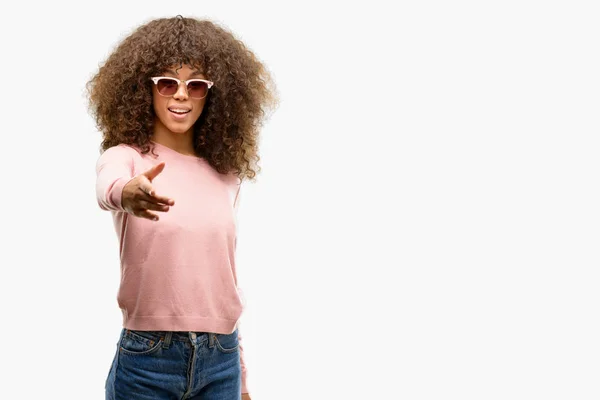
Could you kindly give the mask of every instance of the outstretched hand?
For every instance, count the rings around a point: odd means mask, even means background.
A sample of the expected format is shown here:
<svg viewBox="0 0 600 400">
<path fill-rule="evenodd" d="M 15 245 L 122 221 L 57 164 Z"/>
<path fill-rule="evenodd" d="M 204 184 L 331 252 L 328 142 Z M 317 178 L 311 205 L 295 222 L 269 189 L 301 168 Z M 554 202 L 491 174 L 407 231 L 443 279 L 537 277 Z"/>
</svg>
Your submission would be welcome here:
<svg viewBox="0 0 600 400">
<path fill-rule="evenodd" d="M 145 218 L 155 221 L 159 219 L 155 213 L 151 213 L 149 210 L 164 212 L 168 211 L 170 207 L 174 205 L 174 200 L 163 196 L 156 195 L 152 186 L 152 180 L 162 172 L 165 166 L 165 162 L 161 162 L 131 180 L 124 186 L 122 196 L 122 205 L 126 212 L 138 217 Z"/>
</svg>

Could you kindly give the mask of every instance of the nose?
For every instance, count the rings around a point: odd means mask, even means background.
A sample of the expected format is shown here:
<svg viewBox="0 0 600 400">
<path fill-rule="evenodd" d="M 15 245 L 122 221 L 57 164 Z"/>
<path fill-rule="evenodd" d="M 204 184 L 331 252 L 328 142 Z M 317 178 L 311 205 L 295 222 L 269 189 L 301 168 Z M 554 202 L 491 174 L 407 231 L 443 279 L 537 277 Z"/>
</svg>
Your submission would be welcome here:
<svg viewBox="0 0 600 400">
<path fill-rule="evenodd" d="M 177 92 L 172 96 L 176 99 L 185 100 L 189 97 L 188 96 L 186 84 L 185 82 L 181 82 L 179 86 L 178 87 Z"/>
</svg>

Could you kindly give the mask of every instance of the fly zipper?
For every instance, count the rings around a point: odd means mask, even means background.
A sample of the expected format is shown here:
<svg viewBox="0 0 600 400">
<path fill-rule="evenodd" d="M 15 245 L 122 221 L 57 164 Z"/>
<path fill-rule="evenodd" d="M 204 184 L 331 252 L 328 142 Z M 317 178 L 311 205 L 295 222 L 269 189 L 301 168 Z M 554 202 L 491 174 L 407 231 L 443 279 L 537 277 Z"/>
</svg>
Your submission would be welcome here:
<svg viewBox="0 0 600 400">
<path fill-rule="evenodd" d="M 188 387 L 185 393 L 182 398 L 184 399 L 188 396 L 192 389 L 193 385 L 195 359 L 196 361 L 197 346 L 196 339 L 197 337 L 195 332 L 190 332 L 190 337 L 192 344 L 192 354 L 188 371 Z"/>
</svg>

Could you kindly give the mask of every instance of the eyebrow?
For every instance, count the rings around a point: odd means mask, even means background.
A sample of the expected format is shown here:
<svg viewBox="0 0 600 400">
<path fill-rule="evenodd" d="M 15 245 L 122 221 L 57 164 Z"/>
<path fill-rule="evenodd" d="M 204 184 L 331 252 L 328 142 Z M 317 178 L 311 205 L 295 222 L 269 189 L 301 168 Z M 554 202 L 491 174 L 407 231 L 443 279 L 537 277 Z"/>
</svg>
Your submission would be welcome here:
<svg viewBox="0 0 600 400">
<path fill-rule="evenodd" d="M 190 77 L 202 74 L 202 72 L 198 70 L 197 70 L 191 73 Z M 173 75 L 178 75 L 172 70 L 165 70 L 165 73 L 171 73 Z"/>
</svg>

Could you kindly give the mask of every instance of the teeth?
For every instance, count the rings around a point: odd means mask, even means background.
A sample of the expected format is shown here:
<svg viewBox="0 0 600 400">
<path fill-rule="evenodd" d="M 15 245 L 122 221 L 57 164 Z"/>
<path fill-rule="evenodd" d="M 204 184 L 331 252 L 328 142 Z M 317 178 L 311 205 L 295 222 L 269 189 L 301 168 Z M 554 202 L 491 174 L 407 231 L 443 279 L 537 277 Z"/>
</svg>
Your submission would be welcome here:
<svg viewBox="0 0 600 400">
<path fill-rule="evenodd" d="M 190 111 L 191 110 L 175 109 L 169 109 L 170 111 L 178 113 L 186 113 Z"/>
</svg>

